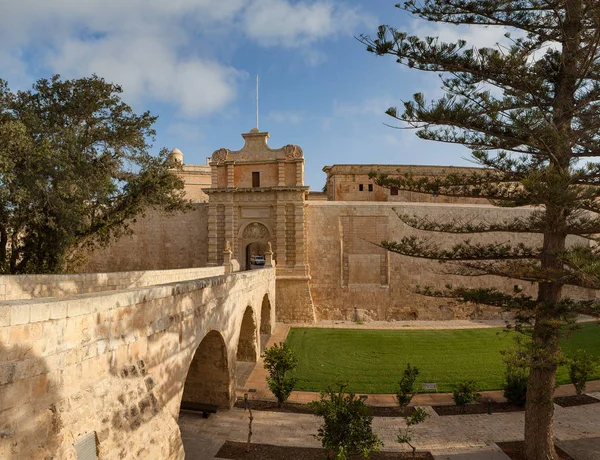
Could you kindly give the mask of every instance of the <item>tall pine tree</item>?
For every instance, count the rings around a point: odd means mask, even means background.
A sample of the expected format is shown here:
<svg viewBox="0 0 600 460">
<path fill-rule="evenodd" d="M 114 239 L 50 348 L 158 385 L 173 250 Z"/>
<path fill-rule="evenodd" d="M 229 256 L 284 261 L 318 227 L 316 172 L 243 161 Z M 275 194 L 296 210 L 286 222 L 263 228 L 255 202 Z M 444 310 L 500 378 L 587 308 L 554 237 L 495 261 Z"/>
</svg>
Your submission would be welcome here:
<svg viewBox="0 0 600 460">
<path fill-rule="evenodd" d="M 368 51 L 379 55 L 393 55 L 399 63 L 418 70 L 440 74 L 445 95 L 438 100 L 428 102 L 421 93 L 404 104 L 404 111 L 389 108 L 386 113 L 416 130 L 419 138 L 466 146 L 471 150 L 474 161 L 484 167 L 481 172 L 451 174 L 442 179 L 417 178 L 409 175 L 396 179 L 380 175 L 376 179 L 379 184 L 404 190 L 459 197 L 483 197 L 500 206 L 533 207 L 529 216 L 493 223 L 434 222 L 405 215 L 400 217 L 408 225 L 425 231 L 463 233 L 490 232 L 543 233 L 543 247 L 534 248 L 523 245 L 471 244 L 467 241 L 446 250 L 425 240 L 413 237 L 382 244 L 391 251 L 405 255 L 461 263 L 456 273 L 468 275 L 490 274 L 536 282 L 538 286 L 537 297 L 501 293 L 493 289 L 450 288 L 438 294 L 512 308 L 523 326 L 528 328 L 532 338 L 525 424 L 526 455 L 529 460 L 555 459 L 552 398 L 560 355 L 559 340 L 561 331 L 578 313 L 597 314 L 600 310 L 595 302 L 574 300 L 563 296 L 563 287 L 569 285 L 595 289 L 599 287 L 596 267 L 598 259 L 592 244 L 569 248 L 565 243 L 568 235 L 575 235 L 592 240 L 600 231 L 600 164 L 589 162 L 600 155 L 600 2 L 596 0 L 425 0 L 420 2 L 413 0 L 397 6 L 422 19 L 443 23 L 506 28 L 508 44 L 491 48 L 472 48 L 464 41 L 445 43 L 436 38 L 412 36 L 389 26 L 380 26 L 376 38 L 360 36 Z"/>
</svg>

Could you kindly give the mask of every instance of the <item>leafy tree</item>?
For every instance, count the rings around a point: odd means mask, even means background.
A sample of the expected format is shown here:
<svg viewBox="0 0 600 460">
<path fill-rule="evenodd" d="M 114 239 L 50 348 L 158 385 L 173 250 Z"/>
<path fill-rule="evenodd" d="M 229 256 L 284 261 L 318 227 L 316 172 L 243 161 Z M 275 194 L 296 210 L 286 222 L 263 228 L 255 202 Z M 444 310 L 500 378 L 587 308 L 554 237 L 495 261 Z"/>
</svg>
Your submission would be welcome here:
<svg viewBox="0 0 600 460">
<path fill-rule="evenodd" d="M 11 92 L 6 82 L 0 80 L 0 273 L 9 274 L 32 273 L 57 273 L 73 270 L 85 251 L 108 244 L 112 239 L 130 232 L 130 223 L 151 208 L 172 212 L 184 210 L 190 205 L 183 197 L 183 182 L 170 171 L 171 166 L 164 148 L 156 157 L 149 154 L 150 142 L 155 133 L 152 126 L 156 119 L 147 112 L 137 116 L 120 98 L 121 88 L 96 76 L 73 80 L 61 80 L 58 74 L 49 80 L 41 79 L 28 91 Z"/>
<path fill-rule="evenodd" d="M 576 395 L 581 395 L 586 387 L 586 383 L 594 373 L 598 366 L 598 359 L 589 354 L 586 350 L 578 349 L 569 361 L 569 377 L 576 390 Z"/>
<path fill-rule="evenodd" d="M 412 435 L 411 431 L 412 427 L 425 421 L 430 415 L 424 409 L 419 407 L 415 409 L 413 413 L 404 417 L 406 426 L 404 431 L 400 430 L 400 431 L 397 437 L 397 442 L 403 444 L 408 444 L 412 449 L 412 456 L 414 460 L 416 457 L 416 447 L 412 443 Z"/>
<path fill-rule="evenodd" d="M 368 407 L 354 393 L 344 394 L 345 384 L 340 384 L 338 392 L 329 387 L 325 392 L 321 392 L 320 400 L 310 403 L 314 409 L 315 414 L 324 418 L 324 422 L 318 431 L 316 438 L 320 440 L 330 459 L 333 452 L 335 460 L 346 460 L 349 456 L 361 455 L 367 458 L 372 451 L 377 451 L 383 444 L 372 431 L 371 423 L 373 418 Z"/>
<path fill-rule="evenodd" d="M 431 102 L 422 94 L 415 94 L 413 100 L 405 102 L 403 112 L 391 107 L 386 112 L 409 128 L 416 128 L 419 138 L 466 146 L 472 150 L 472 160 L 485 168 L 481 170 L 450 174 L 442 178 L 419 178 L 408 175 L 395 179 L 380 175 L 375 177 L 378 184 L 403 190 L 457 197 L 481 197 L 498 206 L 532 207 L 527 215 L 491 222 L 463 219 L 436 221 L 405 215 L 399 216 L 408 225 L 424 231 L 463 234 L 483 232 L 537 233 L 544 235 L 540 248 L 519 244 L 462 242 L 447 250 L 425 239 L 410 237 L 383 244 L 388 250 L 408 256 L 447 261 L 447 272 L 477 276 L 488 274 L 538 283 L 537 296 L 532 297 L 519 293 L 506 294 L 493 289 L 451 288 L 438 294 L 511 309 L 522 326 L 530 328 L 532 342 L 525 422 L 526 457 L 530 460 L 555 459 L 552 397 L 559 358 L 559 338 L 566 325 L 579 313 L 599 314 L 596 301 L 579 301 L 563 296 L 563 286 L 568 285 L 597 289 L 599 278 L 589 275 L 589 265 L 598 265 L 596 251 L 586 244 L 578 248 L 566 247 L 567 234 L 587 238 L 600 232 L 600 163 L 582 163 L 600 155 L 598 100 L 600 96 L 600 2 L 589 0 L 411 0 L 397 6 L 422 19 L 449 24 L 503 28 L 507 33 L 507 44 L 488 48 L 468 47 L 464 39 L 448 44 L 434 37 L 418 38 L 388 26 L 380 26 L 375 38 L 360 36 L 368 51 L 379 55 L 391 55 L 398 63 L 422 71 L 439 73 L 445 95 Z"/>
<path fill-rule="evenodd" d="M 418 393 L 418 390 L 416 386 L 416 379 L 419 374 L 419 369 L 407 362 L 407 366 L 403 372 L 403 375 L 399 382 L 399 387 L 396 393 L 396 399 L 400 407 L 406 407 L 411 401 L 414 395 Z"/>
<path fill-rule="evenodd" d="M 285 343 L 280 343 L 279 346 L 275 344 L 271 347 L 265 349 L 263 358 L 264 362 L 264 367 L 268 372 L 267 382 L 270 389 L 277 399 L 279 407 L 282 407 L 284 402 L 288 399 L 296 383 L 297 379 L 289 374 L 297 367 L 298 361 L 292 349 Z"/>
</svg>

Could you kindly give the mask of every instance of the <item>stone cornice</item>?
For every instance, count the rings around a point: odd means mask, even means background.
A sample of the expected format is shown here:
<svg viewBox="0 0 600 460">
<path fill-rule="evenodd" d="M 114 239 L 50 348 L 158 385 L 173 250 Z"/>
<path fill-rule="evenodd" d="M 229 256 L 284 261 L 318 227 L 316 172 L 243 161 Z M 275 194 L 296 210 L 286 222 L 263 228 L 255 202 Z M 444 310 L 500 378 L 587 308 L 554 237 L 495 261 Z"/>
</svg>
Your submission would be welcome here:
<svg viewBox="0 0 600 460">
<path fill-rule="evenodd" d="M 330 166 L 326 166 L 321 169 L 329 175 L 342 175 L 361 174 L 366 175 L 373 171 L 392 175 L 410 173 L 420 175 L 445 175 L 454 172 L 461 172 L 465 173 L 483 171 L 483 168 L 456 166 L 417 165 L 392 165 L 370 164 L 335 164 Z"/>
<path fill-rule="evenodd" d="M 257 193 L 276 192 L 281 191 L 294 191 L 305 192 L 309 190 L 310 186 L 282 186 L 280 187 L 266 187 L 248 188 L 232 187 L 228 187 L 206 188 L 202 189 L 205 193 L 209 194 L 214 193 L 244 193 L 248 192 Z"/>
</svg>

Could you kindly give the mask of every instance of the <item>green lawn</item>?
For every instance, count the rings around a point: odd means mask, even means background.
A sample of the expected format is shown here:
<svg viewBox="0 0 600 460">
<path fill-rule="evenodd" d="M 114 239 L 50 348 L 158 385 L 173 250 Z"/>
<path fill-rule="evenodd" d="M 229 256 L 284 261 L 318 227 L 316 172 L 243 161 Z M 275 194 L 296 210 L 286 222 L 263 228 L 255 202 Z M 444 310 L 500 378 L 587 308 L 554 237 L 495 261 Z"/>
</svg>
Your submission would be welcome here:
<svg viewBox="0 0 600 460">
<path fill-rule="evenodd" d="M 477 381 L 479 390 L 501 389 L 503 382 L 504 365 L 499 351 L 514 346 L 512 338 L 501 329 L 433 330 L 381 330 L 300 328 L 290 330 L 287 341 L 300 359 L 296 375 L 298 379 L 296 390 L 319 391 L 338 381 L 349 382 L 349 390 L 359 393 L 394 393 L 396 385 L 407 362 L 417 366 L 421 372 L 417 383 L 435 382 L 440 392 L 451 391 L 453 385 L 462 380 L 473 379 Z M 600 328 L 594 323 L 584 323 L 579 331 L 575 332 L 571 338 L 563 342 L 563 350 L 567 353 L 578 348 L 585 348 L 600 357 Z M 569 383 L 567 368 L 560 368 L 557 378 L 559 384 Z M 600 379 L 599 372 L 593 379 Z"/>
</svg>

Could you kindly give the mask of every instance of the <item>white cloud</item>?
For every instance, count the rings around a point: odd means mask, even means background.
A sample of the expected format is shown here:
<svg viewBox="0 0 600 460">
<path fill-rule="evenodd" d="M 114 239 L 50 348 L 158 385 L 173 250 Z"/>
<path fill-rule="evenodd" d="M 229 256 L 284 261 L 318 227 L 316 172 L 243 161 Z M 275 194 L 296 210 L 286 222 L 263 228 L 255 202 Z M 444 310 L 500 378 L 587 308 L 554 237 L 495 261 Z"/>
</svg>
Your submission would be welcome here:
<svg viewBox="0 0 600 460">
<path fill-rule="evenodd" d="M 420 20 L 414 20 L 410 32 L 422 38 L 427 36 L 432 37 L 439 37 L 440 41 L 452 43 L 462 39 L 467 42 L 467 47 L 474 46 L 478 48 L 487 47 L 495 48 L 498 43 L 505 44 L 509 43 L 508 39 L 503 35 L 509 30 L 504 27 L 487 27 L 476 25 L 454 25 L 442 23 L 433 23 Z"/>
<path fill-rule="evenodd" d="M 318 65 L 327 59 L 323 53 L 311 47 L 315 41 L 350 32 L 367 19 L 352 8 L 342 8 L 326 0 L 293 2 L 286 0 L 57 0 L 6 1 L 0 8 L 0 67 L 13 88 L 25 88 L 42 73 L 45 77 L 49 72 L 61 73 L 66 79 L 95 73 L 123 86 L 127 100 L 135 103 L 143 100 L 145 106 L 150 101 L 169 104 L 184 117 L 210 114 L 228 107 L 235 99 L 239 82 L 247 75 L 230 64 L 222 62 L 221 51 L 245 36 L 263 46 L 279 46 L 296 49 L 308 65 Z"/>
<path fill-rule="evenodd" d="M 346 5 L 337 5 L 327 2 L 299 2 L 293 4 L 286 0 L 253 0 L 244 13 L 243 25 L 247 35 L 264 45 L 279 45 L 287 47 L 295 47 L 307 45 L 323 38 L 343 33 L 351 33 L 361 24 L 372 25 L 373 19 L 369 16 L 359 13 L 356 9 L 350 8 Z"/>
</svg>

